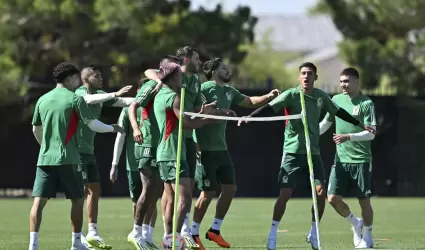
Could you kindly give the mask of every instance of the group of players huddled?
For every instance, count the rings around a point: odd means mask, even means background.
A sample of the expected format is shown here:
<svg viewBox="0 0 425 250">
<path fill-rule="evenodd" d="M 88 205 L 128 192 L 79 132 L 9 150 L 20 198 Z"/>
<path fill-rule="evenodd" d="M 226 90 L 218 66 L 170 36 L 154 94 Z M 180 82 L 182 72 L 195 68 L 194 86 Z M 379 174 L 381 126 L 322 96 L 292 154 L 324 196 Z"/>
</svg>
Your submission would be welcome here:
<svg viewBox="0 0 425 250">
<path fill-rule="evenodd" d="M 308 62 L 300 65 L 298 78 L 299 86 L 282 92 L 276 89 L 263 96 L 246 96 L 230 85 L 231 74 L 225 63 L 219 58 L 212 59 L 202 64 L 196 49 L 186 46 L 177 50 L 176 56 L 166 56 L 160 61 L 159 70 L 145 70 L 146 78 L 138 81 L 136 98 L 120 97 L 130 90 L 132 86 L 127 86 L 114 93 L 103 93 L 101 72 L 96 67 L 86 67 L 80 71 L 74 64 L 65 61 L 56 66 L 53 73 L 57 86 L 37 100 L 32 122 L 34 134 L 41 147 L 38 159 L 33 192 L 34 201 L 30 214 L 30 250 L 38 250 L 38 237 L 43 209 L 49 198 L 54 198 L 60 189 L 71 200 L 72 244 L 71 250 L 102 249 L 113 249 L 99 235 L 97 223 L 100 189 L 99 174 L 94 153 L 94 139 L 96 133 L 117 132 L 110 177 L 113 183 L 118 179 L 118 162 L 125 143 L 127 173 L 130 195 L 133 202 L 134 225 L 126 240 L 139 250 L 160 249 L 152 240 L 157 213 L 156 208 L 158 198 L 162 196 L 161 207 L 164 226 L 164 239 L 172 234 L 172 225 L 178 144 L 178 125 L 181 111 L 222 116 L 237 116 L 230 106 L 236 105 L 248 108 L 258 108 L 247 117 L 262 116 L 269 109 L 276 113 L 284 109 L 286 114 L 301 114 L 300 91 L 304 93 L 317 196 L 319 219 L 323 214 L 326 200 L 324 167 L 320 156 L 319 137 L 335 123 L 336 129 L 333 139 L 337 145 L 337 151 L 329 180 L 327 198 L 336 211 L 350 222 L 353 233 L 353 242 L 356 248 L 369 248 L 373 247 L 372 232 L 373 211 L 370 204 L 372 160 L 370 142 L 374 137 L 376 126 L 373 102 L 359 91 L 359 74 L 355 68 L 346 68 L 339 74 L 342 93 L 331 98 L 325 92 L 313 87 L 318 76 L 316 65 Z M 186 249 L 205 249 L 200 239 L 200 225 L 211 201 L 216 195 L 217 189 L 221 190 L 212 224 L 204 237 L 221 247 L 229 248 L 220 231 L 223 220 L 230 206 L 237 188 L 234 167 L 226 145 L 226 121 L 183 116 L 183 137 L 179 180 L 177 212 L 177 226 L 178 237 L 184 239 Z M 267 249 L 276 249 L 277 229 L 285 211 L 286 205 L 299 179 L 306 178 L 307 162 L 306 141 L 302 120 L 288 120 L 285 130 L 284 152 L 278 179 L 281 189 L 274 208 L 271 228 L 267 242 Z M 362 212 L 362 219 L 352 214 L 342 198 L 353 184 L 355 186 Z M 98 121 L 103 105 L 123 108 L 117 124 L 107 125 Z M 316 228 L 313 215 L 313 223 L 307 238 L 314 250 L 318 248 Z M 201 193 L 194 207 L 192 225 L 189 224 L 193 190 L 196 184 Z M 87 205 L 88 229 L 86 236 L 82 234 L 84 199 Z M 180 91 L 183 85 L 186 91 L 184 107 L 180 107 Z M 207 81 L 201 84 L 198 74 L 202 69 Z M 322 110 L 327 112 L 325 119 L 320 121 Z"/>
</svg>

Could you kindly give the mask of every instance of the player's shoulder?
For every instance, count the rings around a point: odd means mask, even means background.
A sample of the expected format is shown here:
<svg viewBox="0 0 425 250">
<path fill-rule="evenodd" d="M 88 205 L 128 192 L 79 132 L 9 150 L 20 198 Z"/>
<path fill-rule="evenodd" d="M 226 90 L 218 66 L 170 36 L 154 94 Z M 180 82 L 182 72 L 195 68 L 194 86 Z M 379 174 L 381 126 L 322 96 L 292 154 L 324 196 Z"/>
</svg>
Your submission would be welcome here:
<svg viewBox="0 0 425 250">
<path fill-rule="evenodd" d="M 292 87 L 294 88 L 289 88 L 283 91 L 282 94 L 286 96 L 291 95 L 298 94 L 299 92 L 299 88 L 297 87 Z"/>
<path fill-rule="evenodd" d="M 175 91 L 168 87 L 164 87 L 160 89 L 155 98 L 155 100 L 159 98 L 159 99 L 164 98 L 168 98 L 168 97 L 177 95 L 177 93 Z"/>
<path fill-rule="evenodd" d="M 207 81 L 201 84 L 201 89 L 202 91 L 211 89 L 215 88 L 216 85 L 215 82 L 211 81 Z"/>
<path fill-rule="evenodd" d="M 158 84 L 157 82 L 153 80 L 150 80 L 148 81 L 141 86 L 144 87 L 142 86 L 149 87 L 153 88 L 151 87 L 156 87 L 157 83 Z"/>
<path fill-rule="evenodd" d="M 84 96 L 85 95 L 90 93 L 88 89 L 84 86 L 81 86 L 75 90 L 75 94 L 78 95 Z"/>
<path fill-rule="evenodd" d="M 329 94 L 321 89 L 317 88 L 314 88 L 315 93 L 320 96 L 325 97 L 330 97 Z"/>
<path fill-rule="evenodd" d="M 362 104 L 362 105 L 369 106 L 374 105 L 373 101 L 368 96 L 361 93 L 360 96 Z"/>
<path fill-rule="evenodd" d="M 342 93 L 338 94 L 332 96 L 332 100 L 337 101 L 337 100 L 341 100 L 342 98 L 346 98 L 346 95 Z"/>
</svg>

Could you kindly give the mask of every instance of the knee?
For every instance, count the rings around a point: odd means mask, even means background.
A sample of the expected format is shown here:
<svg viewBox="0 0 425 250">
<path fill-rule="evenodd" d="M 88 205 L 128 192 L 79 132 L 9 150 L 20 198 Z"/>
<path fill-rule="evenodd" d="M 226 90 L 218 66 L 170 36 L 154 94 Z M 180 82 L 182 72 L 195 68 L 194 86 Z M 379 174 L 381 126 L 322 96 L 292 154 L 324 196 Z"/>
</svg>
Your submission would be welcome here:
<svg viewBox="0 0 425 250">
<path fill-rule="evenodd" d="M 321 186 L 316 186 L 316 191 L 318 199 L 325 200 L 326 196 L 326 193 L 323 187 L 324 186 L 319 185 Z"/>
<path fill-rule="evenodd" d="M 329 195 L 327 201 L 328 199 L 328 202 L 332 205 L 334 205 L 338 203 L 341 199 L 339 196 L 333 195 Z"/>
<path fill-rule="evenodd" d="M 237 186 L 235 185 L 222 185 L 222 193 L 225 194 L 232 195 L 232 196 L 236 193 L 237 189 Z"/>
<path fill-rule="evenodd" d="M 215 191 L 203 191 L 200 196 L 199 199 L 200 200 L 204 203 L 210 203 L 214 197 L 215 197 L 216 193 Z"/>
<path fill-rule="evenodd" d="M 32 214 L 33 212 L 38 213 L 42 212 L 42 211 L 44 207 L 47 202 L 47 199 L 41 198 L 37 198 L 39 197 L 35 198 L 31 209 Z"/>
<path fill-rule="evenodd" d="M 286 204 L 288 202 L 292 195 L 293 189 L 286 188 L 282 188 L 280 191 L 279 195 L 278 202 L 281 202 Z"/>
</svg>

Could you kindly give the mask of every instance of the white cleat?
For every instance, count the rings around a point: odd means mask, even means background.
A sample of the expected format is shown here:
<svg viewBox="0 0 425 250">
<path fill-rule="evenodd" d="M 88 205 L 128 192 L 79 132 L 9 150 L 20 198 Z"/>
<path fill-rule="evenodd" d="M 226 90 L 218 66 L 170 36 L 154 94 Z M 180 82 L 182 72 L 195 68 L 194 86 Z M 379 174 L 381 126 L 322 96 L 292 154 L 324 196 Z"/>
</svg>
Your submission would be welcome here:
<svg viewBox="0 0 425 250">
<path fill-rule="evenodd" d="M 373 248 L 373 241 L 367 242 L 366 241 L 362 239 L 358 245 L 359 246 L 354 247 L 357 249 L 369 249 Z"/>
<path fill-rule="evenodd" d="M 317 250 L 319 249 L 318 247 L 318 243 L 317 236 L 315 235 L 309 234 L 307 237 L 306 241 L 311 244 L 311 246 L 313 250 Z"/>
<path fill-rule="evenodd" d="M 146 244 L 150 249 L 154 250 L 158 250 L 160 249 L 159 246 L 158 246 L 154 243 L 152 238 L 150 237 L 146 239 L 145 240 Z"/>
<path fill-rule="evenodd" d="M 86 250 L 95 249 L 93 248 L 89 248 L 84 245 L 76 245 L 78 246 L 73 246 L 72 245 L 71 250 Z"/>
<path fill-rule="evenodd" d="M 358 219 L 358 222 L 356 226 L 351 226 L 351 229 L 353 233 L 353 243 L 355 247 L 356 247 L 361 243 L 362 239 L 363 219 Z"/>
<path fill-rule="evenodd" d="M 277 238 L 268 238 L 267 241 L 267 250 L 276 250 L 276 244 L 277 246 L 276 239 Z"/>
<path fill-rule="evenodd" d="M 95 247 L 91 246 L 88 242 L 86 238 L 82 233 L 81 235 L 81 244 L 86 248 L 90 250 L 95 250 Z"/>
</svg>

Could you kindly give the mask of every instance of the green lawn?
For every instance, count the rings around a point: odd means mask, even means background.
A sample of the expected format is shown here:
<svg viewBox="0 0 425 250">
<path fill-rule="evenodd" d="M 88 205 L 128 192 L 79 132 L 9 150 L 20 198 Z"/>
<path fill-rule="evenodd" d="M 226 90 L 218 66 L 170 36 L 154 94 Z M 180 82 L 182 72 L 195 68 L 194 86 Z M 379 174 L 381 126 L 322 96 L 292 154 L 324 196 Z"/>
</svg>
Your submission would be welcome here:
<svg viewBox="0 0 425 250">
<path fill-rule="evenodd" d="M 375 249 L 425 249 L 425 199 L 397 199 L 375 198 L 373 202 L 375 213 L 375 223 L 374 227 Z M 223 236 L 233 245 L 232 249 L 265 249 L 265 244 L 269 229 L 274 199 L 236 199 L 222 227 Z M 19 250 L 28 249 L 28 216 L 31 205 L 31 199 L 0 199 L 0 205 L 1 218 L 0 223 L 0 249 L 7 250 Z M 116 249 L 133 249 L 125 240 L 132 226 L 131 209 L 130 199 L 122 199 L 103 199 L 101 203 L 99 226 L 100 232 L 104 239 Z M 54 250 L 69 249 L 71 237 L 69 217 L 69 202 L 61 199 L 49 202 L 45 210 L 39 241 L 40 249 L 45 250 L 49 249 Z M 310 227 L 310 201 L 305 199 L 294 199 L 289 203 L 286 215 L 281 223 L 278 237 L 278 249 L 310 249 L 305 240 L 305 236 Z M 321 226 L 321 234 L 324 250 L 333 249 L 338 250 L 351 249 L 352 235 L 347 221 L 337 215 L 330 206 L 328 206 Z M 209 228 L 212 220 L 215 204 L 211 204 L 210 210 L 204 221 L 202 228 L 203 233 Z M 155 237 L 159 245 L 163 233 L 163 226 L 159 215 Z M 354 211 L 358 216 L 359 210 L 356 200 L 347 200 Z M 204 244 L 207 249 L 215 249 L 219 247 L 205 240 Z"/>
</svg>

